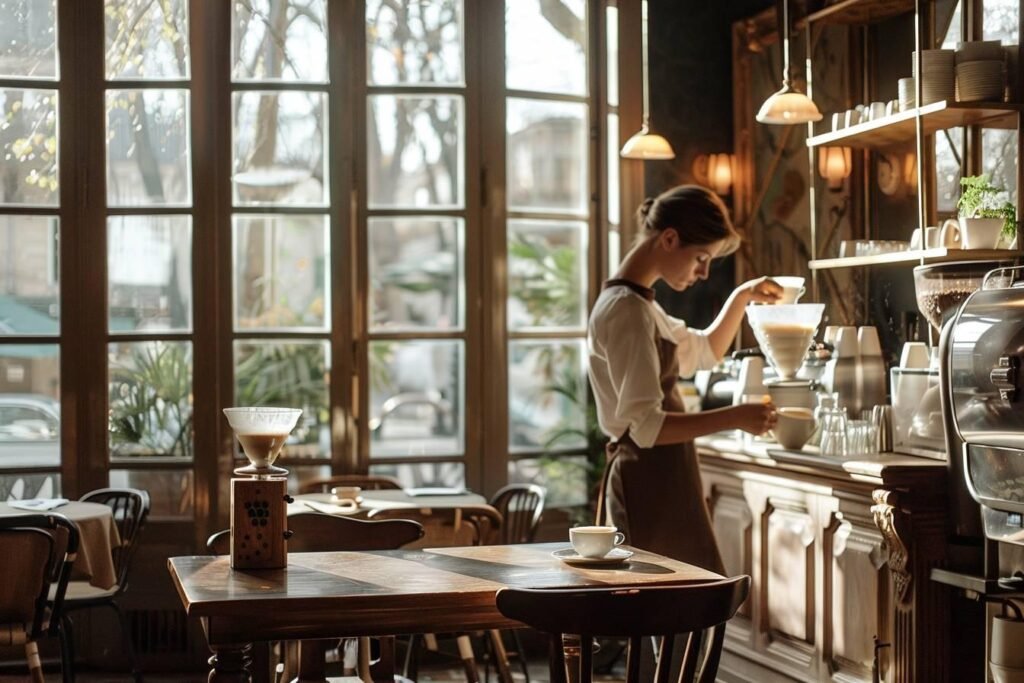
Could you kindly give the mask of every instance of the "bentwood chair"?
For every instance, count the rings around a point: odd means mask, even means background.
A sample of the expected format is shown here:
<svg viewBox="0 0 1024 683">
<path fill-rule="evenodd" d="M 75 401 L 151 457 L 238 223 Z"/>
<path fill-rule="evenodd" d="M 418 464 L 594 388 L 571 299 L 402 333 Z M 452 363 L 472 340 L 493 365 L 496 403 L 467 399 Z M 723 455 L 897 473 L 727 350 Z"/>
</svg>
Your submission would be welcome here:
<svg viewBox="0 0 1024 683">
<path fill-rule="evenodd" d="M 502 524 L 497 542 L 503 544 L 533 543 L 543 513 L 547 489 L 534 484 L 511 484 L 501 489 L 491 498 L 490 505 L 499 511 L 502 516 Z M 518 630 L 509 630 L 516 649 L 506 651 L 506 656 L 517 658 L 526 683 L 530 682 L 529 672 Z M 489 639 L 484 641 L 487 655 L 492 653 L 489 644 L 501 638 L 501 631 L 492 631 L 489 635 Z M 485 658 L 485 680 L 489 680 L 489 671 L 490 657 Z M 501 653 L 494 653 L 495 657 L 500 657 Z M 498 664 L 499 670 L 502 664 L 499 660 Z"/>
<path fill-rule="evenodd" d="M 551 681 L 566 681 L 567 666 L 578 655 L 579 683 L 590 683 L 594 637 L 628 637 L 627 683 L 639 683 L 641 640 L 644 636 L 657 636 L 661 642 L 654 683 L 668 683 L 673 660 L 674 634 L 685 634 L 678 683 L 714 683 L 723 647 L 726 622 L 731 619 L 748 595 L 751 577 L 744 575 L 719 581 L 673 586 L 659 586 L 622 589 L 597 588 L 552 590 L 522 589 L 502 589 L 497 594 L 497 607 L 502 614 L 550 635 L 552 640 Z M 578 636 L 578 644 L 563 649 L 565 635 Z"/>
<path fill-rule="evenodd" d="M 348 475 L 339 475 L 311 480 L 303 483 L 299 487 L 299 494 L 318 493 L 330 493 L 332 488 L 342 486 L 357 486 L 366 491 L 393 490 L 403 490 L 400 482 L 394 478 L 383 476 L 350 474 Z"/>
<path fill-rule="evenodd" d="M 503 521 L 501 513 L 487 504 L 471 504 L 454 507 L 382 508 L 373 510 L 368 515 L 370 519 L 410 519 L 419 522 L 425 530 L 424 538 L 413 547 L 477 546 L 491 544 L 500 538 Z M 456 634 L 459 655 L 468 683 L 475 683 L 480 680 L 474 652 L 469 636 L 465 634 Z M 420 635 L 415 634 L 410 637 L 403 669 L 403 675 L 414 680 L 418 679 Z M 503 681 L 512 681 L 504 657 L 504 651 L 499 638 L 495 646 L 500 653 L 499 672 Z M 438 648 L 435 634 L 423 634 L 422 639 L 428 650 L 436 652 Z"/>
<path fill-rule="evenodd" d="M 367 551 L 396 549 L 414 542 L 423 536 L 423 528 L 418 522 L 407 520 L 367 521 L 316 512 L 303 512 L 287 516 L 287 526 L 293 533 L 287 543 L 289 552 Z M 206 544 L 212 554 L 225 555 L 230 554 L 230 528 L 210 535 Z M 294 676 L 297 653 L 296 643 L 285 643 L 284 648 L 287 652 L 281 667 L 281 680 L 291 681 Z M 368 680 L 369 658 L 369 638 L 360 638 L 358 667 L 362 676 Z"/>
<path fill-rule="evenodd" d="M 0 646 L 24 646 L 31 679 L 34 683 L 44 682 L 37 641 L 45 635 L 59 635 L 65 593 L 72 566 L 76 556 L 79 540 L 78 527 L 60 514 L 31 514 L 0 517 L 0 552 L 5 559 L 0 566 Z M 62 660 L 62 678 L 68 682 L 73 674 L 70 662 Z"/>
<path fill-rule="evenodd" d="M 113 559 L 117 583 L 108 589 L 96 588 L 83 579 L 69 582 L 65 602 L 61 633 L 62 658 L 69 663 L 74 662 L 74 645 L 73 624 L 69 616 L 71 611 L 96 607 L 107 607 L 114 611 L 118 618 L 123 648 L 130 659 L 133 680 L 142 682 L 142 674 L 138 664 L 127 619 L 117 600 L 127 589 L 131 561 L 137 548 L 140 534 L 145 525 L 150 509 L 150 498 L 146 491 L 130 488 L 105 488 L 90 492 L 81 497 L 80 501 L 106 505 L 111 509 L 120 537 L 121 545 L 113 549 Z"/>
</svg>

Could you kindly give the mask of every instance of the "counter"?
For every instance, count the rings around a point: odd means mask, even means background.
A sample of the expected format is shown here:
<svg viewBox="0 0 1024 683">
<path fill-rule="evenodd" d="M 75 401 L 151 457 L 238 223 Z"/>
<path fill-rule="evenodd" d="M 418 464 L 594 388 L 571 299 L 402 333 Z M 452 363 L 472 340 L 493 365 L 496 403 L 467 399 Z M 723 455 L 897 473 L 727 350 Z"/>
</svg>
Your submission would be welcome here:
<svg viewBox="0 0 1024 683">
<path fill-rule="evenodd" d="M 872 681 L 872 667 L 877 666 L 881 681 L 908 683 L 916 681 L 948 681 L 949 594 L 928 579 L 931 568 L 944 565 L 945 552 L 946 464 L 937 460 L 887 453 L 842 459 L 779 449 L 777 444 L 758 441 L 747 443 L 729 434 L 698 439 L 697 449 L 714 528 L 728 573 L 746 573 L 753 577 L 751 596 L 729 626 L 719 679 L 727 681 Z"/>
</svg>

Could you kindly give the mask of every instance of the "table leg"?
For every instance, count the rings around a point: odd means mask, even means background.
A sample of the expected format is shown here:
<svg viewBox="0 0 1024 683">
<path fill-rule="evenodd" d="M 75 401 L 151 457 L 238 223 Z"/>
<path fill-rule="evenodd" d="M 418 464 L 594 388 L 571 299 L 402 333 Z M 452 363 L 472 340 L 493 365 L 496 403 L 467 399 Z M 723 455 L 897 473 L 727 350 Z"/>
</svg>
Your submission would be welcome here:
<svg viewBox="0 0 1024 683">
<path fill-rule="evenodd" d="M 236 644 L 210 647 L 214 654 L 210 657 L 209 663 L 212 667 L 208 677 L 208 683 L 252 683 L 250 672 L 251 659 L 250 654 L 252 645 L 246 644 Z"/>
<path fill-rule="evenodd" d="M 380 659 L 370 666 L 371 679 L 376 683 L 384 682 L 389 683 L 393 683 L 395 671 L 395 639 L 392 635 L 378 638 L 380 650 Z"/>
<path fill-rule="evenodd" d="M 566 683 L 578 683 L 579 678 L 581 651 L 581 646 L 579 637 L 575 635 L 562 634 L 562 646 L 564 661 L 565 679 Z"/>
<path fill-rule="evenodd" d="M 336 641 L 332 640 L 303 640 L 299 642 L 299 656 L 298 675 L 295 683 L 328 683 L 325 673 L 325 656 L 327 645 Z"/>
</svg>

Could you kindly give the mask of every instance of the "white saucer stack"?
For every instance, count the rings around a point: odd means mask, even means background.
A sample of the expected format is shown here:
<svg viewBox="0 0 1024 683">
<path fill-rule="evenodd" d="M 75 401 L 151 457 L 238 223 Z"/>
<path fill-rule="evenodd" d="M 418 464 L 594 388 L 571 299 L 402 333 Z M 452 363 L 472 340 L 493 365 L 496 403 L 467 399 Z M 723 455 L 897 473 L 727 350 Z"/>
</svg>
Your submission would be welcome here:
<svg viewBox="0 0 1024 683">
<path fill-rule="evenodd" d="M 940 101 L 954 101 L 956 93 L 955 86 L 956 81 L 954 69 L 955 63 L 955 52 L 950 49 L 933 49 L 922 51 L 922 105 Z M 916 76 L 916 54 L 913 54 L 913 68 Z"/>
<path fill-rule="evenodd" d="M 998 102 L 1003 101 L 1006 84 L 1004 53 L 1000 41 L 976 41 L 959 43 L 955 56 L 956 84 L 957 100 L 964 102 L 977 102 L 981 101 Z"/>
</svg>

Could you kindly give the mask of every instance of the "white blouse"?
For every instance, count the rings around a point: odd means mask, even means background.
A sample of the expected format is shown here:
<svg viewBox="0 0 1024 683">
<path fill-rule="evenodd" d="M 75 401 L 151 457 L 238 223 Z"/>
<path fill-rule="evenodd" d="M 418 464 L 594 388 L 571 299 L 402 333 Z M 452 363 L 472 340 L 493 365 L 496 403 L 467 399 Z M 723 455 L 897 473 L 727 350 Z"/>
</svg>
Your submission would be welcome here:
<svg viewBox="0 0 1024 683">
<path fill-rule="evenodd" d="M 652 447 L 661 429 L 665 416 L 662 404 L 664 397 L 660 382 L 661 370 L 655 334 L 676 344 L 680 376 L 690 377 L 698 370 L 712 368 L 718 361 L 704 332 L 689 329 L 683 321 L 668 315 L 655 301 L 649 301 L 623 284 L 604 288 L 596 302 L 588 324 L 588 373 L 595 398 L 599 423 L 603 432 L 612 439 L 618 439 L 628 430 L 632 440 L 641 448 Z"/>
</svg>

